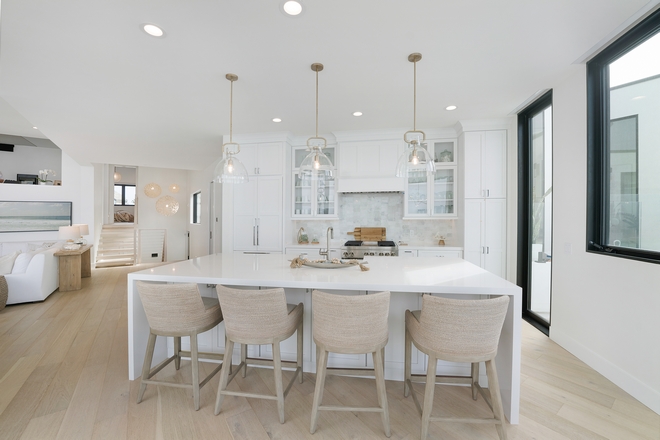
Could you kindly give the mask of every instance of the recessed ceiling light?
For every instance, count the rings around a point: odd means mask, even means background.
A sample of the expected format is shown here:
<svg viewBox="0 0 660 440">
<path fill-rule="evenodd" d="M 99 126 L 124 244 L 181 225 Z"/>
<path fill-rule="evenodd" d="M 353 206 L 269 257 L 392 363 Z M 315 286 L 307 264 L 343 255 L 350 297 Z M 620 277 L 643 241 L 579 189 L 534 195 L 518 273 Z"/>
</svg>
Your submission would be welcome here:
<svg viewBox="0 0 660 440">
<path fill-rule="evenodd" d="M 35 126 L 31 127 L 36 130 L 37 129 L 39 128 Z"/>
<path fill-rule="evenodd" d="M 292 0 L 291 0 L 284 2 L 283 9 L 288 15 L 295 16 L 299 15 L 302 11 L 302 5 L 300 2 Z"/>
<path fill-rule="evenodd" d="M 151 24 L 147 24 L 143 25 L 143 30 L 150 35 L 156 37 L 160 37 L 164 35 L 164 34 L 163 30 L 159 27 L 155 25 Z"/>
<path fill-rule="evenodd" d="M 451 105 L 447 107 L 446 106 L 446 110 L 451 111 L 456 109 L 458 107 L 454 105 Z"/>
<path fill-rule="evenodd" d="M 353 117 L 354 116 L 358 117 L 363 115 L 363 113 L 358 111 L 357 111 L 353 113 Z"/>
<path fill-rule="evenodd" d="M 282 121 L 282 119 L 280 118 L 273 118 L 272 121 L 276 123 L 278 123 Z"/>
<path fill-rule="evenodd" d="M 644 99 L 646 97 L 644 96 L 637 96 L 631 99 L 636 100 Z"/>
</svg>

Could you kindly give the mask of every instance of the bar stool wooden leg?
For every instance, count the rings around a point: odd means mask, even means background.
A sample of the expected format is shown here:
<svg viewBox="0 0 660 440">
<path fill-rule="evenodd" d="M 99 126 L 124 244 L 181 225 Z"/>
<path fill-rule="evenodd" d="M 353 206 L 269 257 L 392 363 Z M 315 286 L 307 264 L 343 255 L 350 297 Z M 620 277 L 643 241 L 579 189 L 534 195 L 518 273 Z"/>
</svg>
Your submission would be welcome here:
<svg viewBox="0 0 660 440">
<path fill-rule="evenodd" d="M 180 357 L 181 347 L 181 337 L 174 337 L 174 346 L 175 364 L 175 369 L 178 370 L 180 369 L 181 355 Z"/>
<path fill-rule="evenodd" d="M 478 389 L 477 385 L 479 381 L 479 364 L 480 363 L 476 362 L 471 364 L 471 383 L 472 399 L 476 401 L 478 396 Z"/>
<path fill-rule="evenodd" d="M 501 399 L 501 396 L 496 368 L 494 359 L 485 362 L 490 391 L 492 408 L 497 421 L 496 427 L 500 440 L 506 440 L 506 432 L 504 427 L 505 421 Z"/>
<path fill-rule="evenodd" d="M 243 367 L 242 376 L 244 379 L 246 377 L 247 369 L 247 344 L 240 344 L 241 348 L 240 347 L 241 353 L 241 362 L 243 363 Z"/>
<path fill-rule="evenodd" d="M 200 404 L 199 372 L 198 347 L 197 334 L 195 333 L 190 335 L 191 356 L 192 378 L 192 382 L 193 394 L 195 410 L 199 410 Z"/>
<path fill-rule="evenodd" d="M 388 439 L 391 435 L 388 405 L 384 376 L 383 355 L 383 350 L 378 350 L 372 353 L 374 367 L 377 392 L 379 405 L 383 410 L 381 414 L 385 434 Z"/>
<path fill-rule="evenodd" d="M 408 397 L 410 394 L 410 389 L 409 382 L 411 378 L 411 368 L 412 346 L 412 340 L 409 332 L 406 325 L 405 335 L 404 362 L 404 397 Z"/>
<path fill-rule="evenodd" d="M 224 395 L 220 393 L 227 388 L 229 373 L 231 363 L 231 359 L 229 364 L 223 362 L 220 377 L 216 401 L 214 414 L 217 415 L 221 412 L 220 411 L 224 397 Z M 228 339 L 226 346 L 226 353 L 233 353 L 234 342 Z"/>
<path fill-rule="evenodd" d="M 284 407 L 284 399 L 282 377 L 281 358 L 280 347 L 279 342 L 272 344 L 273 349 L 273 353 L 274 371 L 276 391 L 278 412 L 279 414 L 280 423 L 283 424 L 285 420 Z"/>
<path fill-rule="evenodd" d="M 429 422 L 430 416 L 432 411 L 435 387 L 437 364 L 437 360 L 434 356 L 430 355 L 428 357 L 427 373 L 423 409 L 421 425 L 421 439 L 425 440 L 428 436 Z"/>
<path fill-rule="evenodd" d="M 326 372 L 328 357 L 328 353 L 317 345 L 316 376 L 316 380 L 311 419 L 310 433 L 314 434 L 317 428 L 318 416 L 318 409 L 322 402 Z"/>
<path fill-rule="evenodd" d="M 303 383 L 303 329 L 303 325 L 302 320 L 298 326 L 297 333 L 297 367 L 300 368 L 299 377 L 299 383 Z"/>
<path fill-rule="evenodd" d="M 149 379 L 149 375 L 151 368 L 155 346 L 157 336 L 153 333 L 150 332 L 147 344 L 147 349 L 145 355 L 142 371 L 142 375 L 140 387 L 137 400 L 137 404 L 141 402 L 147 385 L 144 381 Z"/>
</svg>

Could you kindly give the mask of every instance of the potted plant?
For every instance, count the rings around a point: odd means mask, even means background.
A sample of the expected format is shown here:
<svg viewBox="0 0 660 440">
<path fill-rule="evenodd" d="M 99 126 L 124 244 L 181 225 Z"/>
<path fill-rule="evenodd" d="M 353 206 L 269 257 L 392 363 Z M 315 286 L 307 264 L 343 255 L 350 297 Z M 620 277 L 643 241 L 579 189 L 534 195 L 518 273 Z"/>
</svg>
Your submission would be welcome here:
<svg viewBox="0 0 660 440">
<path fill-rule="evenodd" d="M 48 178 L 49 175 L 55 176 L 56 175 L 54 171 L 49 169 L 39 170 L 38 180 L 40 185 L 46 185 L 51 184 L 52 186 L 53 181 L 49 179 Z"/>
</svg>

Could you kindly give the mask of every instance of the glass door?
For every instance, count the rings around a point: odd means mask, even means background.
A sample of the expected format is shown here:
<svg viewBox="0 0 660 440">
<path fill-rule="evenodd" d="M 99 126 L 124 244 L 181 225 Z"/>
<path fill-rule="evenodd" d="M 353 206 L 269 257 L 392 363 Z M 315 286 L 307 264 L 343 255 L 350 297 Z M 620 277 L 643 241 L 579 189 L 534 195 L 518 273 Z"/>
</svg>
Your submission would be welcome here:
<svg viewBox="0 0 660 440">
<path fill-rule="evenodd" d="M 551 320 L 552 231 L 552 192 L 553 188 L 552 173 L 552 93 L 548 92 L 529 107 L 519 114 L 519 129 L 520 135 L 519 156 L 520 169 L 519 176 L 519 222 L 518 281 L 523 289 L 523 316 L 548 334 Z"/>
</svg>

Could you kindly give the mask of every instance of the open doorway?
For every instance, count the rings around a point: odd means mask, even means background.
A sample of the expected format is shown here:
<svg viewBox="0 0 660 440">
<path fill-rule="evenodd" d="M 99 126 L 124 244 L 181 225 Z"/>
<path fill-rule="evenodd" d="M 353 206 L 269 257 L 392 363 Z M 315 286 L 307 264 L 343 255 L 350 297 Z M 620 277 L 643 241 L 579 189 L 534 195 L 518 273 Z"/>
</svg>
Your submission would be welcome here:
<svg viewBox="0 0 660 440">
<path fill-rule="evenodd" d="M 137 211 L 136 207 L 137 201 L 136 185 L 137 179 L 137 168 L 133 167 L 114 166 L 114 170 L 113 179 L 114 183 L 113 187 L 114 211 L 114 224 L 120 224 L 137 223 Z"/>
</svg>

